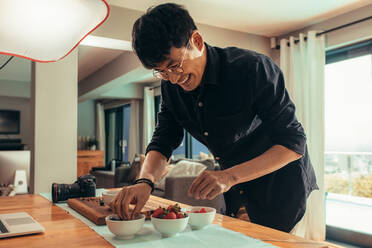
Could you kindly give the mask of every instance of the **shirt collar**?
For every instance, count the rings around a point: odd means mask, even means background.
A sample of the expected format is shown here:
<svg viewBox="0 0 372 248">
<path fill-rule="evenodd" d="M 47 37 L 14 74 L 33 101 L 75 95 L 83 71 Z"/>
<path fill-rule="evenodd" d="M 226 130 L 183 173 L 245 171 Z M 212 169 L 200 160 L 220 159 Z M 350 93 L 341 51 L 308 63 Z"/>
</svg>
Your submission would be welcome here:
<svg viewBox="0 0 372 248">
<path fill-rule="evenodd" d="M 207 53 L 207 61 L 205 71 L 202 78 L 202 83 L 204 83 L 207 85 L 213 85 L 217 86 L 218 84 L 218 76 L 220 65 L 220 60 L 219 55 L 215 47 L 209 46 L 206 42 L 205 45 Z"/>
</svg>

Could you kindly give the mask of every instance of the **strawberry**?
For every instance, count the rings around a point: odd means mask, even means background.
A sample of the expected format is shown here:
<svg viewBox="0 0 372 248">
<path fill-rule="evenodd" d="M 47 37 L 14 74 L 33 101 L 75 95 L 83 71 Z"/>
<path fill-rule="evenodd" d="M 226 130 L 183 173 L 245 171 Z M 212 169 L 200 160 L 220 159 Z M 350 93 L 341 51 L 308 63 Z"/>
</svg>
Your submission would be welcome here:
<svg viewBox="0 0 372 248">
<path fill-rule="evenodd" d="M 207 213 L 206 209 L 204 208 L 203 208 L 198 212 L 201 213 Z"/>
<path fill-rule="evenodd" d="M 167 209 L 168 211 L 177 213 L 181 211 L 181 207 L 176 203 L 175 205 L 169 205 Z"/>
<path fill-rule="evenodd" d="M 178 213 L 177 215 L 177 219 L 184 218 L 184 215 L 182 213 Z"/>
<path fill-rule="evenodd" d="M 177 217 L 176 213 L 172 212 L 170 212 L 162 218 L 167 219 L 177 219 Z"/>
<path fill-rule="evenodd" d="M 171 212 L 175 212 L 174 205 L 169 205 L 167 208 L 167 210 Z"/>
<path fill-rule="evenodd" d="M 152 215 L 152 217 L 157 218 L 161 215 L 163 215 L 164 212 L 162 208 L 160 207 L 157 209 L 156 209 Z"/>
</svg>

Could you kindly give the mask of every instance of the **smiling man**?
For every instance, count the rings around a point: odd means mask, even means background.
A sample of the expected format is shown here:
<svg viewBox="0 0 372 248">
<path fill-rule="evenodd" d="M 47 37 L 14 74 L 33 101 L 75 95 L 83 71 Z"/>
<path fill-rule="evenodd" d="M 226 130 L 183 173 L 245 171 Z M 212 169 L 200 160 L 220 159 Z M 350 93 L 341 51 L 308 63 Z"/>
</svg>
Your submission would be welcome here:
<svg viewBox="0 0 372 248">
<path fill-rule="evenodd" d="M 133 186 L 124 187 L 111 206 L 123 218 L 130 218 L 129 204 L 132 199 L 136 199 L 137 203 L 132 215 L 138 213 L 147 201 L 153 188 L 153 183 L 161 177 L 166 164 L 172 153 L 182 142 L 184 128 L 212 152 L 223 170 L 217 171 L 205 171 L 192 184 L 189 190 L 189 196 L 198 199 L 212 199 L 220 194 L 224 194 L 227 208 L 227 214 L 233 216 L 243 204 L 252 222 L 285 231 L 289 233 L 305 214 L 307 198 L 312 191 L 317 188 L 315 176 L 308 154 L 304 130 L 295 117 L 295 107 L 286 90 L 282 73 L 270 58 L 255 52 L 234 47 L 224 48 L 213 47 L 205 43 L 188 12 L 182 6 L 168 3 L 151 8 L 135 22 L 133 29 L 133 48 L 144 66 L 153 70 L 154 76 L 162 80 L 161 86 L 162 98 L 161 109 L 158 115 L 158 122 L 151 141 L 146 150 L 146 157 L 138 179 Z"/>
</svg>

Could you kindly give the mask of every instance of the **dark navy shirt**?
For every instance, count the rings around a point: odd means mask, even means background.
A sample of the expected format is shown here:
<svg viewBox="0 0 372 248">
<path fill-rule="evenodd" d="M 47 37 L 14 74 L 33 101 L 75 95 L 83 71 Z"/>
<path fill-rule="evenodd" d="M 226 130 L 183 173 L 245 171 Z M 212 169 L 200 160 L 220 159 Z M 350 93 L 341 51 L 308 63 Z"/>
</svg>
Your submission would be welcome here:
<svg viewBox="0 0 372 248">
<path fill-rule="evenodd" d="M 245 205 L 252 222 L 268 226 L 285 231 L 290 231 L 303 215 L 306 207 L 306 200 L 311 191 L 317 188 L 315 176 L 308 154 L 304 129 L 297 120 L 295 114 L 295 107 L 286 90 L 283 75 L 280 69 L 271 59 L 264 55 L 234 47 L 224 48 L 212 47 L 206 44 L 207 54 L 207 65 L 200 85 L 195 91 L 187 92 L 177 85 L 164 80 L 161 85 L 162 101 L 157 124 L 151 141 L 147 148 L 146 153 L 151 150 L 157 150 L 169 159 L 172 153 L 183 141 L 183 128 L 208 148 L 223 169 L 248 161 L 260 155 L 274 145 L 281 145 L 303 156 L 299 159 L 274 172 L 254 180 L 234 186 L 225 196 L 227 214 L 234 215 L 242 204 Z"/>
</svg>

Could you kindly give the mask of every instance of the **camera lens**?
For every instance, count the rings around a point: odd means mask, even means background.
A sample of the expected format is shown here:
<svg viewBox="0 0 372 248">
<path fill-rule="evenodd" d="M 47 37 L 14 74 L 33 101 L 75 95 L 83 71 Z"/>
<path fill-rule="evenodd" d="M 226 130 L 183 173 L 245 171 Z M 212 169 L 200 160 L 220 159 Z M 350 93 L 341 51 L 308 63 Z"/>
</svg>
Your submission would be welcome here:
<svg viewBox="0 0 372 248">
<path fill-rule="evenodd" d="M 76 183 L 72 184 L 61 184 L 53 183 L 52 186 L 52 201 L 55 203 L 60 201 L 64 201 L 70 198 L 76 198 L 81 196 L 80 190 L 80 186 Z"/>
</svg>

